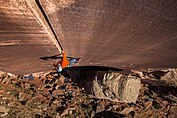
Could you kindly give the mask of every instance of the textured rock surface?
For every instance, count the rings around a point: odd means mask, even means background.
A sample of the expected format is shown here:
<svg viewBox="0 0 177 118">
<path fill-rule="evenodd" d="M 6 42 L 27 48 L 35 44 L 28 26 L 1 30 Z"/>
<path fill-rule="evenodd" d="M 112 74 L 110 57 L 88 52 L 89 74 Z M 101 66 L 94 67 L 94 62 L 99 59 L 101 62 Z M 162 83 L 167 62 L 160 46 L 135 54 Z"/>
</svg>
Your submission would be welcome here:
<svg viewBox="0 0 177 118">
<path fill-rule="evenodd" d="M 98 72 L 93 81 L 92 94 L 94 94 L 96 97 L 101 98 L 117 99 L 121 101 L 128 102 L 133 102 L 135 103 L 138 97 L 140 88 L 141 88 L 141 83 L 140 78 L 139 78 L 135 76 L 129 75 L 125 75 L 118 72 L 115 72 L 101 73 Z M 104 75 L 103 78 L 100 78 L 100 74 L 102 74 Z"/>
<path fill-rule="evenodd" d="M 141 0 L 96 0 L 98 1 L 92 0 L 46 0 L 39 0 L 53 27 L 66 52 L 67 52 L 69 56 L 82 58 L 80 64 L 85 65 L 100 65 L 116 67 L 123 68 L 140 69 L 157 68 L 162 68 L 177 67 L 177 38 L 177 0 L 147 0 L 149 1 Z"/>
<path fill-rule="evenodd" d="M 132 71 L 137 74 L 143 79 L 149 80 L 153 80 L 155 84 L 156 81 L 156 84 L 164 84 L 162 83 L 167 84 L 169 84 L 173 86 L 177 86 L 177 69 L 175 68 L 170 68 L 170 69 L 154 70 L 155 71 L 151 70 L 144 72 L 136 71 Z"/>
<path fill-rule="evenodd" d="M 168 82 L 173 85 L 177 86 L 177 69 L 168 69 L 168 71 L 165 75 L 160 78 L 160 79 Z"/>
<path fill-rule="evenodd" d="M 24 74 L 34 72 L 38 72 L 51 69 L 53 64 L 57 58 L 58 51 L 47 33 L 51 27 L 54 31 L 68 56 L 82 58 L 80 65 L 100 65 L 125 68 L 128 69 L 139 69 L 158 68 L 162 68 L 177 67 L 177 39 L 176 41 L 177 33 L 177 0 L 150 0 L 146 1 L 140 0 L 98 0 L 100 1 L 91 0 L 31 0 L 40 4 L 41 11 L 45 11 L 47 21 L 51 24 L 50 28 L 46 27 L 39 22 L 39 16 L 44 16 L 41 14 L 34 15 L 33 7 L 30 8 L 25 2 L 29 0 L 0 0 L 0 70 L 11 72 L 18 74 Z"/>
<path fill-rule="evenodd" d="M 123 74 L 118 71 L 113 72 L 109 71 L 85 71 L 81 70 L 83 71 L 73 71 L 74 75 L 71 75 L 72 80 L 77 83 L 78 83 L 80 87 L 84 87 L 86 91 L 86 92 L 94 94 L 97 98 L 103 99 L 107 99 L 116 100 L 127 102 L 133 102 L 135 103 L 138 97 L 140 88 L 141 88 L 141 81 L 139 77 L 134 75 L 128 74 Z"/>
<path fill-rule="evenodd" d="M 16 74 L 26 74 L 36 72 L 51 70 L 53 67 L 53 63 L 57 62 L 53 60 L 43 60 L 39 58 L 41 57 L 52 56 L 58 54 L 58 50 L 57 49 L 51 40 L 49 36 L 42 26 L 38 21 L 31 10 L 28 6 L 25 0 L 0 0 L 0 71 L 4 71 L 9 72 Z"/>
</svg>

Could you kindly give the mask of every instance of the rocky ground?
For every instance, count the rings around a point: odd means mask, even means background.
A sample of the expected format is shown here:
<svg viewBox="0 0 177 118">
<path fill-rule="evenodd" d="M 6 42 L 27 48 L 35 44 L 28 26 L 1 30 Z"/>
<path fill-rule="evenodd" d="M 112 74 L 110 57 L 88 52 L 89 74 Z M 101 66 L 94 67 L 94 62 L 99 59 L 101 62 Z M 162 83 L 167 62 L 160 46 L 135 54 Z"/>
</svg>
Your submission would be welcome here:
<svg viewBox="0 0 177 118">
<path fill-rule="evenodd" d="M 37 75 L 29 75 L 25 76 L 15 75 L 10 74 L 1 72 L 0 75 L 0 117 L 7 118 L 58 118 L 62 117 L 71 118 L 83 118 L 87 117 L 100 118 L 121 118 L 125 117 L 130 118 L 134 117 L 137 118 L 161 118 L 166 117 L 173 118 L 177 117 L 177 95 L 176 82 L 175 78 L 172 83 L 169 78 L 172 74 L 171 75 L 166 71 L 159 71 L 144 73 L 146 72 L 140 72 L 134 71 L 134 73 L 141 77 L 142 84 L 138 99 L 137 99 L 136 103 L 127 103 L 119 101 L 114 101 L 96 98 L 92 95 L 86 94 L 83 88 L 79 88 L 76 83 L 75 83 L 61 75 L 58 74 L 54 71 L 49 72 Z"/>
</svg>

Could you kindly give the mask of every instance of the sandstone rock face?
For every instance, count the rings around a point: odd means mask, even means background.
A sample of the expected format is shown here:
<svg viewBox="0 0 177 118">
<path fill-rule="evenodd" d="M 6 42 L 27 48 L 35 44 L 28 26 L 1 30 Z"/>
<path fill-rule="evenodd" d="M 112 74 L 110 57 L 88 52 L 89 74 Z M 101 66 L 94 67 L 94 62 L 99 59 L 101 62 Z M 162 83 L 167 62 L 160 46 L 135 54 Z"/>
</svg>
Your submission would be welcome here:
<svg viewBox="0 0 177 118">
<path fill-rule="evenodd" d="M 92 90 L 93 88 L 92 94 L 99 98 L 104 98 L 117 99 L 126 102 L 136 102 L 136 100 L 139 94 L 139 91 L 141 87 L 141 83 L 140 78 L 136 77 L 137 76 L 128 75 L 120 74 L 122 73 L 112 72 L 102 73 L 98 72 L 93 81 L 93 83 Z M 99 76 L 101 75 L 99 74 L 104 75 L 103 78 Z"/>
<path fill-rule="evenodd" d="M 81 70 L 83 71 L 78 71 L 70 73 L 72 80 L 77 83 L 80 87 L 83 87 L 86 91 L 88 93 L 94 94 L 96 98 L 105 99 L 117 100 L 127 102 L 133 102 L 135 103 L 139 94 L 139 91 L 141 87 L 141 82 L 139 77 L 129 74 L 123 74 L 119 72 L 99 71 L 85 71 Z"/>
<path fill-rule="evenodd" d="M 153 84 L 153 83 L 155 84 L 164 85 L 168 85 L 177 86 L 177 69 L 175 68 L 171 68 L 169 69 L 158 70 L 145 72 L 132 71 L 137 74 L 142 78 L 140 79 L 146 79 L 147 81 L 152 80 L 154 80 L 150 82 Z"/>
<path fill-rule="evenodd" d="M 168 69 L 168 71 L 165 75 L 161 77 L 161 80 L 167 81 L 168 82 L 176 86 L 177 86 L 177 69 Z"/>
<path fill-rule="evenodd" d="M 177 27 L 177 11 L 176 0 L 150 0 L 146 1 L 142 0 L 39 0 L 39 1 L 49 20 L 53 28 L 65 51 L 70 57 L 77 57 L 83 59 L 79 64 L 83 66 L 92 65 L 101 65 L 115 67 L 119 67 L 127 69 L 147 70 L 149 68 L 164 68 L 177 67 L 177 60 L 176 62 L 177 54 L 177 41 L 176 39 L 177 35 L 176 31 Z"/>
</svg>

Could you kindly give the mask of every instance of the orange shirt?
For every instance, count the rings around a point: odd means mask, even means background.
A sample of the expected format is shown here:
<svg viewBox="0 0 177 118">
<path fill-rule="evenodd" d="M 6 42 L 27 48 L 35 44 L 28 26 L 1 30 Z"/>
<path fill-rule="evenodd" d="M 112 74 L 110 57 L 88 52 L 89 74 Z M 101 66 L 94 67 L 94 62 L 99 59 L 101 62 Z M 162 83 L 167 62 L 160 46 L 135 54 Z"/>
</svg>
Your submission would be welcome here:
<svg viewBox="0 0 177 118">
<path fill-rule="evenodd" d="M 67 59 L 66 53 L 62 52 L 63 57 L 62 60 L 59 61 L 59 62 L 62 67 L 63 68 L 68 67 L 69 63 L 69 61 Z"/>
</svg>

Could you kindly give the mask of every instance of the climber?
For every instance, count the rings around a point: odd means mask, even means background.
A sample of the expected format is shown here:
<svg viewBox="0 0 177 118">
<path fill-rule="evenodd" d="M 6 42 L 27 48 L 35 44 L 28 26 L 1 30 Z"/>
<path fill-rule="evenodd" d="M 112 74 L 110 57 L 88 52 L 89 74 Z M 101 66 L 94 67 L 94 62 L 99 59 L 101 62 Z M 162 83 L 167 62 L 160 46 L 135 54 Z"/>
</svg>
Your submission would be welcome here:
<svg viewBox="0 0 177 118">
<path fill-rule="evenodd" d="M 62 59 L 55 65 L 54 63 L 54 66 L 57 70 L 57 72 L 61 72 L 62 70 L 63 69 L 69 66 L 69 60 L 68 62 L 66 54 L 63 50 L 62 53 L 62 57 L 63 55 Z"/>
<path fill-rule="evenodd" d="M 54 63 L 54 67 L 58 70 L 56 71 L 60 73 L 60 71 L 61 73 L 63 69 L 67 67 L 70 67 L 76 63 L 81 59 L 79 58 L 71 58 L 68 60 L 65 52 L 63 50 L 62 52 L 62 57 L 63 55 L 62 59 L 55 65 Z"/>
</svg>

